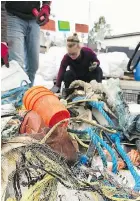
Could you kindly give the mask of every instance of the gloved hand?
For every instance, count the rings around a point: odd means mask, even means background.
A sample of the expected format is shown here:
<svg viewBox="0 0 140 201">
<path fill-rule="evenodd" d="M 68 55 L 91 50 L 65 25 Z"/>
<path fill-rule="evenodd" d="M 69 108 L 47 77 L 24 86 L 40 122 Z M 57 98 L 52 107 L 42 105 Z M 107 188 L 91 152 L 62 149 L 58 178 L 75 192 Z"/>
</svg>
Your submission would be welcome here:
<svg viewBox="0 0 140 201">
<path fill-rule="evenodd" d="M 91 72 L 98 66 L 98 62 L 94 62 L 90 64 L 92 65 L 89 67 L 89 71 Z"/>
<path fill-rule="evenodd" d="M 53 93 L 59 93 L 60 92 L 60 88 L 55 85 L 54 85 L 51 90 Z"/>
<path fill-rule="evenodd" d="M 37 23 L 41 26 L 45 25 L 49 20 L 50 10 L 50 6 L 46 4 L 42 6 L 41 10 L 38 15 L 36 19 Z M 41 20 L 41 17 L 44 17 L 44 20 Z"/>
<path fill-rule="evenodd" d="M 8 55 L 8 47 L 7 43 L 3 42 L 1 42 L 1 65 L 4 65 L 9 68 Z"/>
</svg>

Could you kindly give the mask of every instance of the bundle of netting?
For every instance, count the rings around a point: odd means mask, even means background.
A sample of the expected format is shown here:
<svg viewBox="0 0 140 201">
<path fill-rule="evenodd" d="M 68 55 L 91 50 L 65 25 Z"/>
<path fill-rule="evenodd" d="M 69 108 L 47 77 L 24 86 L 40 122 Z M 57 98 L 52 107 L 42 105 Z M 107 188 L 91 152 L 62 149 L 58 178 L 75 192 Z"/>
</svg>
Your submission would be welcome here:
<svg viewBox="0 0 140 201">
<path fill-rule="evenodd" d="M 120 143 L 121 139 L 121 131 L 124 136 L 131 140 L 130 133 L 136 132 L 135 136 L 139 136 L 139 116 L 131 116 L 129 113 L 128 107 L 123 100 L 121 92 L 117 83 L 111 81 L 103 89 L 100 84 L 94 85 L 94 90 L 91 85 L 83 82 L 75 81 L 70 87 L 76 87 L 74 94 L 66 100 L 73 101 L 66 104 L 68 108 L 76 109 L 77 105 L 82 105 L 81 111 L 85 111 L 88 110 L 91 118 L 90 120 L 86 117 L 81 117 L 80 112 L 75 118 L 65 119 L 64 122 L 59 122 L 59 125 L 65 122 L 69 122 L 67 130 L 60 128 L 55 133 L 58 124 L 43 134 L 37 132 L 33 135 L 23 136 L 23 138 L 15 134 L 19 129 L 19 124 L 13 125 L 13 118 L 2 130 L 2 185 L 2 201 L 38 201 L 42 200 L 53 201 L 67 201 L 71 200 L 75 201 L 82 200 L 80 201 L 110 200 L 129 201 L 140 200 L 140 195 L 136 190 L 140 188 L 140 177 L 133 167 L 132 163 L 125 152 L 122 148 Z M 74 150 L 74 147 L 69 137 L 71 133 L 73 134 L 82 135 L 86 133 L 91 141 L 89 145 L 79 142 L 87 148 L 92 144 L 94 145 L 103 164 L 104 169 L 100 169 L 94 166 L 86 165 L 81 163 L 81 157 L 74 157 L 75 160 L 71 163 L 66 159 L 71 158 L 72 152 L 69 154 L 70 150 Z M 123 160 L 130 171 L 135 181 L 135 191 L 130 188 L 119 179 L 117 173 L 117 162 L 116 151 L 120 155 Z M 104 153 L 105 148 L 110 154 L 112 158 L 112 173 L 107 170 L 107 159 Z M 70 123 L 78 123 L 85 123 L 84 128 L 80 128 Z M 94 109 L 98 111 L 97 121 L 93 120 Z M 107 124 L 100 123 L 101 115 L 106 120 Z M 114 117 L 117 123 L 118 129 L 110 117 L 111 115 Z M 82 86 L 83 92 L 80 87 L 80 93 L 76 86 Z M 34 118 L 30 118 L 32 121 L 35 124 Z M 16 136 L 7 141 L 8 137 L 12 137 Z M 115 147 L 111 147 L 113 143 Z M 73 152 L 75 153 L 77 149 Z"/>
<path fill-rule="evenodd" d="M 129 140 L 140 139 L 140 115 L 131 115 L 129 111 L 128 105 L 124 102 L 123 98 L 123 94 L 124 93 L 120 92 L 116 94 L 116 113 L 118 117 L 119 123 L 119 125 L 123 131 L 125 135 Z"/>
<path fill-rule="evenodd" d="M 140 138 L 140 114 L 137 115 L 133 114 L 130 113 L 128 105 L 125 101 L 124 99 L 123 92 L 120 88 L 118 80 L 110 80 L 110 82 L 108 81 L 109 84 L 108 85 L 106 88 L 106 93 L 108 90 L 108 96 L 107 94 L 108 100 L 108 102 L 110 106 L 110 109 L 112 106 L 113 110 L 112 111 L 114 112 L 117 118 L 118 123 L 117 123 L 119 130 L 121 130 L 123 134 L 124 137 L 129 141 L 130 141 L 134 142 L 137 146 L 138 150 L 140 150 L 140 142 L 139 144 Z M 112 84 L 113 86 L 110 85 Z"/>
<path fill-rule="evenodd" d="M 61 197 L 63 193 L 68 193 L 68 189 L 75 190 L 75 196 L 79 191 L 81 192 L 79 196 L 83 196 L 82 200 L 94 200 L 95 195 L 101 196 L 103 200 L 120 200 L 124 201 L 135 200 L 139 195 L 139 194 L 124 186 L 117 182 L 117 180 L 114 180 L 114 176 L 104 169 L 103 171 L 97 170 L 90 168 L 85 168 L 81 169 L 79 165 L 75 166 L 70 166 L 66 162 L 66 160 L 56 153 L 48 146 L 44 144 L 37 143 L 35 140 L 31 141 L 28 139 L 28 143 L 24 144 L 12 145 L 12 140 L 6 144 L 2 146 L 2 200 L 10 201 L 11 199 L 15 201 L 38 201 L 43 200 L 54 201 Z M 65 192 L 61 192 L 60 187 L 60 183 L 66 188 Z M 88 182 L 88 178 L 89 174 L 94 178 L 91 182 Z M 99 171 L 101 175 L 99 179 L 96 174 Z"/>
</svg>

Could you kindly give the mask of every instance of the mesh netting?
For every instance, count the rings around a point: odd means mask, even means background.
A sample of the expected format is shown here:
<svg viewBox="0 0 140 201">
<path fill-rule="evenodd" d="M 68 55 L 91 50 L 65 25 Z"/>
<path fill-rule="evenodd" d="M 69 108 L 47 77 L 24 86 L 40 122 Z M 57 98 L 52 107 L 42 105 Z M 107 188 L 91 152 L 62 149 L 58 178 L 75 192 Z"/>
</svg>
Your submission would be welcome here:
<svg viewBox="0 0 140 201">
<path fill-rule="evenodd" d="M 131 190 L 123 187 L 114 179 L 115 177 L 105 170 L 99 173 L 103 176 L 99 179 L 96 175 L 97 169 L 96 171 L 93 169 L 90 174 L 95 176 L 91 183 L 87 182 L 87 178 L 89 175 L 89 169 L 78 169 L 81 168 L 77 166 L 73 168 L 67 165 L 65 159 L 61 157 L 56 153 L 50 149 L 47 145 L 33 143 L 30 145 L 10 150 L 2 155 L 2 185 L 7 187 L 8 184 L 11 180 L 13 184 L 11 188 L 15 189 L 14 190 L 14 195 L 16 199 L 21 201 L 26 200 L 44 200 L 46 199 L 50 201 L 54 200 L 55 201 L 57 196 L 57 184 L 60 183 L 66 187 L 67 189 L 71 189 L 79 191 L 97 192 L 105 200 L 106 198 L 114 200 L 120 196 L 122 198 L 119 200 L 129 200 L 130 196 L 133 200 L 139 195 L 131 195 L 133 194 Z M 11 172 L 8 176 L 6 170 L 10 163 L 13 165 L 10 168 Z M 22 190 L 25 186 L 30 188 L 23 192 Z M 7 179 L 4 175 L 7 174 Z"/>
<path fill-rule="evenodd" d="M 58 154 L 53 151 L 48 145 L 39 143 L 39 141 L 31 139 L 27 144 L 28 139 L 27 139 L 25 143 L 22 142 L 12 143 L 12 141 L 7 142 L 2 148 L 2 195 L 4 200 L 9 197 L 13 197 L 15 201 L 38 201 L 42 200 L 55 201 L 68 201 L 70 190 L 73 194 L 73 201 L 75 196 L 79 200 L 83 201 L 90 200 L 111 200 L 128 201 L 139 200 L 139 193 L 133 191 L 121 182 L 118 178 L 118 176 L 110 172 L 105 167 L 102 171 L 98 168 L 85 166 L 79 165 L 78 160 L 76 164 L 68 164 L 66 160 Z M 130 115 L 128 108 L 122 97 L 122 94 L 117 82 L 113 84 L 110 82 L 105 90 L 100 93 L 105 92 L 105 96 L 104 101 L 111 111 L 108 110 L 109 114 L 114 113 L 118 122 L 119 129 L 122 130 L 123 135 L 129 140 L 136 139 L 140 139 L 140 115 L 134 116 Z M 12 133 L 12 137 L 18 130 L 18 125 L 12 126 L 8 124 L 3 131 L 3 136 L 7 139 L 8 133 Z M 96 133 L 102 133 L 101 130 L 104 130 L 104 133 L 108 133 L 109 129 L 102 126 L 103 125 L 98 125 L 98 129 L 92 137 L 93 142 L 97 141 L 99 135 Z M 87 101 L 87 97 L 96 100 L 99 98 L 92 92 L 90 85 L 86 85 L 89 93 L 86 94 L 85 102 L 86 101 L 91 103 L 91 100 Z M 103 140 L 101 139 L 96 143 L 96 147 L 99 153 L 102 149 L 100 145 Z M 90 125 L 93 131 L 93 127 L 97 129 L 97 125 L 93 120 Z M 93 105 L 89 104 L 91 106 L 99 106 L 98 102 Z M 99 111 L 107 118 L 103 110 Z M 103 161 L 105 156 L 99 154 Z M 73 107 L 73 102 L 68 105 Z M 98 91 L 100 91 L 100 85 L 98 85 Z M 104 96 L 100 96 L 101 100 Z M 84 121 L 88 124 L 88 120 Z M 76 120 L 81 121 L 81 118 Z M 116 134 L 116 139 L 119 139 Z M 99 199 L 98 196 L 102 196 Z M 6 192 L 10 189 L 8 193 Z"/>
<path fill-rule="evenodd" d="M 115 101 L 116 107 L 116 114 L 118 118 L 120 128 L 122 129 L 124 134 L 130 141 L 136 139 L 140 139 L 140 115 L 132 115 L 130 114 L 128 106 L 123 99 L 123 94 L 124 93 L 120 92 L 116 94 L 116 103 Z"/>
</svg>

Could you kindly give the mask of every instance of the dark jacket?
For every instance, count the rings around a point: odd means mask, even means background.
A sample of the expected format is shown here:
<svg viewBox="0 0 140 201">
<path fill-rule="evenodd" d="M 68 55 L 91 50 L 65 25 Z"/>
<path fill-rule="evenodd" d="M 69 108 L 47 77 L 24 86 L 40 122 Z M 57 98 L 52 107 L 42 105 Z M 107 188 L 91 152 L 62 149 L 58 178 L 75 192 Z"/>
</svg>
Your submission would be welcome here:
<svg viewBox="0 0 140 201">
<path fill-rule="evenodd" d="M 9 13 L 19 17 L 26 20 L 30 20 L 35 18 L 35 17 L 32 13 L 33 8 L 36 8 L 39 12 L 40 10 L 40 1 L 6 1 L 6 6 L 5 4 L 7 12 L 9 12 Z M 43 4 L 48 4 L 51 2 L 49 1 L 43 1 Z"/>
<path fill-rule="evenodd" d="M 74 60 L 72 60 L 70 56 L 67 54 L 63 57 L 59 71 L 56 83 L 56 84 L 59 88 L 61 85 L 62 79 L 63 81 L 64 73 L 65 73 L 68 66 L 70 67 L 70 70 L 74 71 L 77 76 L 79 77 L 83 77 L 89 72 L 89 68 L 91 64 L 91 63 L 95 62 L 99 62 L 97 63 L 100 64 L 99 60 L 98 60 L 96 55 L 91 49 L 84 47 L 81 50 L 80 57 L 78 59 Z"/>
<path fill-rule="evenodd" d="M 5 4 L 6 2 L 5 1 L 1 1 L 1 42 L 7 42 L 7 14 L 5 8 Z"/>
</svg>

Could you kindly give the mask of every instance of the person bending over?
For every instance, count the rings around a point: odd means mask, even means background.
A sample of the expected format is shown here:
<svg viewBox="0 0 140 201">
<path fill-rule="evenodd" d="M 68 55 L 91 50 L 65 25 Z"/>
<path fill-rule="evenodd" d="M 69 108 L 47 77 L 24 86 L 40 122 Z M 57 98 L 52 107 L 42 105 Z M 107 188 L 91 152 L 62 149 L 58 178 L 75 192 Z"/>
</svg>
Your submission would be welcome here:
<svg viewBox="0 0 140 201">
<path fill-rule="evenodd" d="M 76 33 L 72 36 L 68 37 L 67 42 L 67 54 L 63 57 L 59 71 L 56 83 L 52 89 L 52 90 L 54 93 L 58 93 L 60 91 L 61 83 L 63 80 L 65 84 L 65 88 L 69 88 L 70 84 L 74 81 L 77 80 L 81 80 L 86 82 L 90 82 L 91 80 L 95 80 L 99 83 L 103 82 L 102 81 L 103 75 L 102 69 L 99 67 L 100 63 L 95 53 L 89 48 L 80 46 L 80 42 L 78 37 Z M 67 70 L 67 68 L 69 65 L 70 70 Z"/>
</svg>

